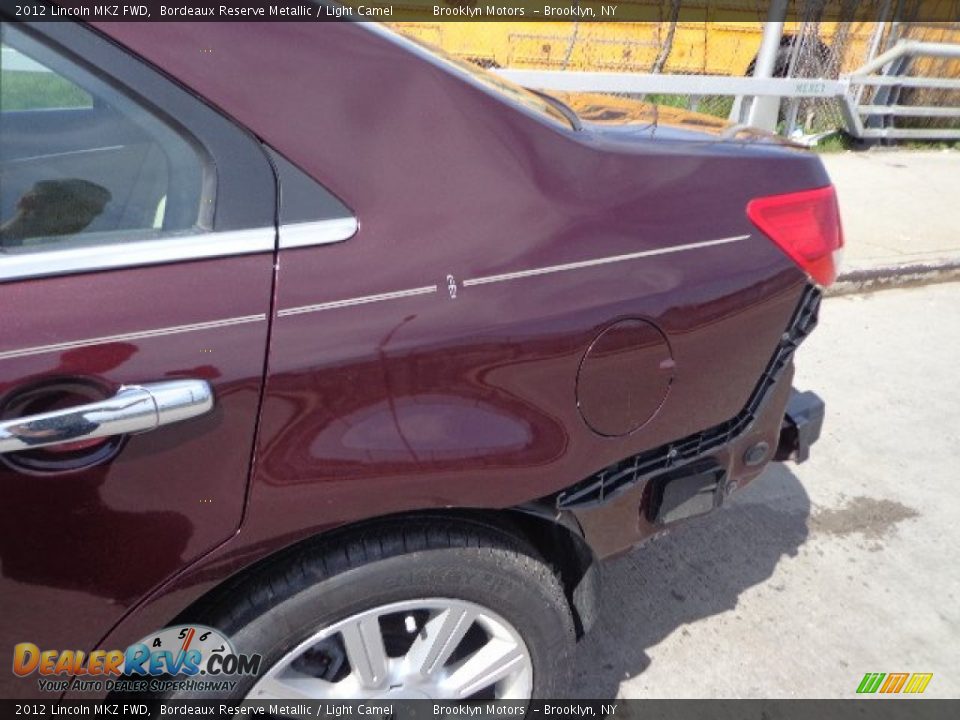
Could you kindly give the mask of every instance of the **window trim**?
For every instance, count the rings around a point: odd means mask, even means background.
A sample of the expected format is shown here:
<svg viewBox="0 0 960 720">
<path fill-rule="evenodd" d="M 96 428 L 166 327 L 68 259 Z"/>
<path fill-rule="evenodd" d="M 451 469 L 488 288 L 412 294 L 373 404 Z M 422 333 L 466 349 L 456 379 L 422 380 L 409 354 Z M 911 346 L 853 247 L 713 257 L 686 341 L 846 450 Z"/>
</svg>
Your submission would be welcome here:
<svg viewBox="0 0 960 720">
<path fill-rule="evenodd" d="M 359 227 L 357 219 L 352 216 L 315 221 L 281 224 L 279 230 L 279 250 L 323 245 L 341 242 L 349 239 L 355 235 Z"/>
<path fill-rule="evenodd" d="M 275 246 L 275 227 L 233 231 L 193 233 L 186 235 L 172 235 L 161 239 L 97 245 L 56 250 L 42 250 L 30 253 L 5 254 L 0 250 L 0 283 L 30 278 L 137 267 L 211 258 L 272 252 Z"/>
<path fill-rule="evenodd" d="M 164 264 L 179 262 L 255 254 L 274 251 L 277 244 L 277 229 L 272 226 L 243 230 L 174 235 L 159 239 L 122 243 L 105 244 L 19 254 L 6 254 L 0 251 L 0 284 L 25 279 Z M 326 220 L 282 225 L 279 232 L 281 249 L 315 246 L 336 243 L 350 239 L 359 228 L 355 217 L 341 217 Z"/>
</svg>

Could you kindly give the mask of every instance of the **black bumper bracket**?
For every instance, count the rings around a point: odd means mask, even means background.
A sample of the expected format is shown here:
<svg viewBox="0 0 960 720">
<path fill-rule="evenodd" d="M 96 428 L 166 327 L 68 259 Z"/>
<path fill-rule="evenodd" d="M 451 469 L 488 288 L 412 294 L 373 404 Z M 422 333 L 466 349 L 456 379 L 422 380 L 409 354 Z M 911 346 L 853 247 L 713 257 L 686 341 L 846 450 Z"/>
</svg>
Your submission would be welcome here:
<svg viewBox="0 0 960 720">
<path fill-rule="evenodd" d="M 823 400 L 813 392 L 800 392 L 793 390 L 787 405 L 775 458 L 777 461 L 792 460 L 798 463 L 803 462 L 809 458 L 810 446 L 817 441 L 820 436 L 825 412 L 825 405 Z"/>
</svg>

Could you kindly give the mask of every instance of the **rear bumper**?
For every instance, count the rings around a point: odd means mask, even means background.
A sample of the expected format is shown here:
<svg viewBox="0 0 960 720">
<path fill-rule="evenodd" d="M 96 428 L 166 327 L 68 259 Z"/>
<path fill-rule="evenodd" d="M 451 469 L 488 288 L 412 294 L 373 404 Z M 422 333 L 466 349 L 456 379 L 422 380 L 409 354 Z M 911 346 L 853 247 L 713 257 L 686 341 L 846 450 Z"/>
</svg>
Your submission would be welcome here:
<svg viewBox="0 0 960 720">
<path fill-rule="evenodd" d="M 823 402 L 813 393 L 799 393 L 792 389 L 794 351 L 816 324 L 821 293 L 811 286 L 805 293 L 765 371 L 740 414 L 726 423 L 658 448 L 650 449 L 606 468 L 551 498 L 558 512 L 572 514 L 581 527 L 584 538 L 599 558 L 622 552 L 686 519 L 707 513 L 722 504 L 726 496 L 755 479 L 772 459 L 804 460 L 819 435 L 824 413 Z"/>
</svg>

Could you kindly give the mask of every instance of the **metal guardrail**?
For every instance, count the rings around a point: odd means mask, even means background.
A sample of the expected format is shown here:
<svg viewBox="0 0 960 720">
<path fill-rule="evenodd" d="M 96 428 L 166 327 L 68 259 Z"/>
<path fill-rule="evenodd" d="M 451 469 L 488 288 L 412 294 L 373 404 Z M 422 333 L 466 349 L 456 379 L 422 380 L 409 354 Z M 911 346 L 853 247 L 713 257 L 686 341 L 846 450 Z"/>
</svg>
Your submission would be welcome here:
<svg viewBox="0 0 960 720">
<path fill-rule="evenodd" d="M 522 86 L 576 92 L 604 92 L 608 93 L 753 96 L 796 97 L 833 97 L 846 92 L 849 84 L 841 80 L 827 80 L 804 78 L 764 78 L 709 75 L 677 75 L 645 73 L 549 71 L 498 69 L 493 71 L 502 77 Z"/>
<path fill-rule="evenodd" d="M 897 61 L 919 57 L 928 57 L 960 60 L 960 45 L 903 40 L 844 78 L 852 85 L 873 86 L 892 88 L 918 88 L 960 91 L 960 78 L 922 77 L 908 77 L 897 73 L 909 68 L 909 63 Z M 892 103 L 855 105 L 845 98 L 844 118 L 849 132 L 858 138 L 869 139 L 960 139 L 960 128 L 926 128 L 866 127 L 862 118 L 880 117 L 890 119 L 898 117 L 960 118 L 960 108 L 943 106 L 917 106 Z"/>
<path fill-rule="evenodd" d="M 636 94 L 668 94 L 698 96 L 716 95 L 791 98 L 833 98 L 839 103 L 847 132 L 860 139 L 960 139 L 960 129 L 944 128 L 873 128 L 865 126 L 862 116 L 960 118 L 960 107 L 916 106 L 893 104 L 857 104 L 853 86 L 879 86 L 960 90 L 960 79 L 883 74 L 885 68 L 906 67 L 899 59 L 920 56 L 960 59 L 960 45 L 909 41 L 901 41 L 892 48 L 855 71 L 837 79 L 736 77 L 705 75 L 696 76 L 643 73 L 544 71 L 500 69 L 493 71 L 502 77 L 524 86 L 547 90 Z"/>
</svg>

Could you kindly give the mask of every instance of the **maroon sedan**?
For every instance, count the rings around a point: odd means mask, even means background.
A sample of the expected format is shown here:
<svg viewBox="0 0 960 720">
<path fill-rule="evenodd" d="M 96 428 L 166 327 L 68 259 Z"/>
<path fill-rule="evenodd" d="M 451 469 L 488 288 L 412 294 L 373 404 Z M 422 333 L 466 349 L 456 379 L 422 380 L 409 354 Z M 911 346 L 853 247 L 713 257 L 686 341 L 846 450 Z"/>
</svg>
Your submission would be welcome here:
<svg viewBox="0 0 960 720">
<path fill-rule="evenodd" d="M 219 694 L 252 698 L 555 697 L 563 693 L 574 639 L 589 626 L 596 601 L 595 559 L 627 550 L 661 530 L 716 508 L 773 460 L 803 459 L 820 430 L 822 402 L 791 390 L 794 349 L 815 325 L 820 285 L 832 283 L 841 236 L 834 192 L 818 158 L 769 136 L 623 100 L 535 94 L 438 55 L 377 26 L 357 23 L 6 23 L 2 26 L 4 73 L 0 144 L 0 622 L 4 653 L 16 648 L 13 672 L 0 673 L 0 695 L 53 698 L 124 689 L 124 685 L 80 686 L 78 668 L 128 678 L 132 666 L 112 667 L 113 650 L 141 646 L 210 659 L 227 645 L 235 657 L 260 657 Z"/>
</svg>

